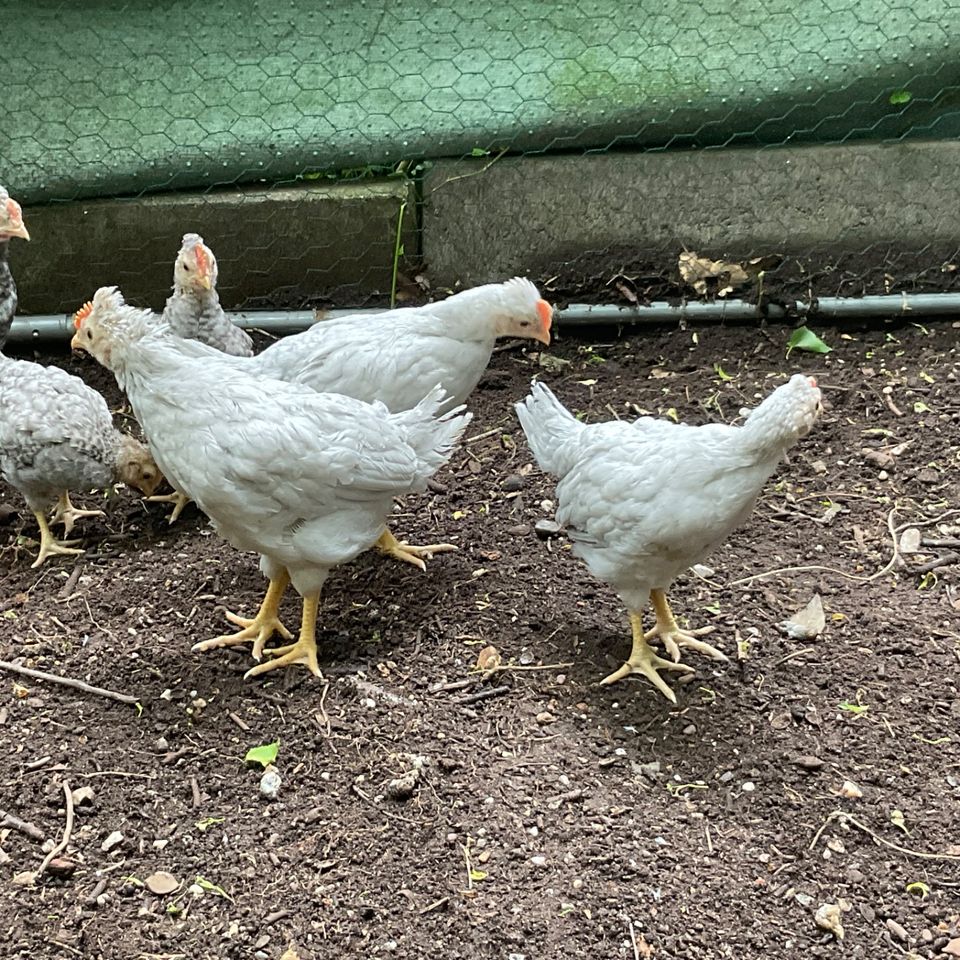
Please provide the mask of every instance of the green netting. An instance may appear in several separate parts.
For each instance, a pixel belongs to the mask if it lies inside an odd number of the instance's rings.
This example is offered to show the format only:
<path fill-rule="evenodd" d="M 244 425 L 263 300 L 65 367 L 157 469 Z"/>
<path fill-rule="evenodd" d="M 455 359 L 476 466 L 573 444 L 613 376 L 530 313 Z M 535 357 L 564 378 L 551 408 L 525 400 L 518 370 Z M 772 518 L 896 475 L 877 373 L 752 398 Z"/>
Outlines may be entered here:
<path fill-rule="evenodd" d="M 518 0 L 252 3 L 248 0 L 127 4 L 105 2 L 25 3 L 3 4 L 4 121 L 0 128 L 0 178 L 28 202 L 296 179 L 305 175 L 487 150 L 540 151 L 711 146 L 959 134 L 960 27 L 948 7 L 930 0 L 701 0 L 666 4 L 592 0 L 562 3 Z"/>

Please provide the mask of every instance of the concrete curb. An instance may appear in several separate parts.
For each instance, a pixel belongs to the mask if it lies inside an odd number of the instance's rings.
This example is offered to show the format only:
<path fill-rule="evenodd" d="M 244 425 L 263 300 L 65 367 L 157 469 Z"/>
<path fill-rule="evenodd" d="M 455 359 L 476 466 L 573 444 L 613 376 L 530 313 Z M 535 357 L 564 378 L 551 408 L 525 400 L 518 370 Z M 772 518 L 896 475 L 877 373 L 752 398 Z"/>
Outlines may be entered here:
<path fill-rule="evenodd" d="M 17 240 L 9 256 L 19 287 L 21 313 L 56 313 L 73 311 L 101 285 L 117 284 L 130 301 L 161 309 L 170 290 L 174 260 L 183 232 L 200 232 L 215 251 L 220 266 L 220 299 L 226 309 L 263 306 L 298 307 L 310 298 L 359 299 L 389 295 L 400 203 L 407 201 L 410 215 L 404 217 L 402 241 L 408 252 L 417 246 L 412 184 L 400 179 L 358 184 L 309 183 L 292 187 L 177 194 L 54 204 L 28 208 L 23 212 L 32 238 L 28 245 Z"/>

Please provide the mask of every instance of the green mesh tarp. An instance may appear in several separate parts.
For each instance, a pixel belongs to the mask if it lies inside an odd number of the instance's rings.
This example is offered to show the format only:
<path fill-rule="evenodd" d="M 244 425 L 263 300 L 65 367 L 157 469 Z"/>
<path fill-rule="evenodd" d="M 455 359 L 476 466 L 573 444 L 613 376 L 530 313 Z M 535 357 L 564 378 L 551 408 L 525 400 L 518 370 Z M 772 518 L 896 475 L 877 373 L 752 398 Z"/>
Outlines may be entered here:
<path fill-rule="evenodd" d="M 350 168 L 392 166 L 402 160 L 499 152 L 695 147 L 957 135 L 960 26 L 948 5 L 927 0 L 705 0 L 674 2 L 474 0 L 258 3 L 247 0 L 129 4 L 104 2 L 28 3 L 16 0 L 2 5 L 4 123 L 0 124 L 0 179 L 26 202 L 290 180 Z"/>

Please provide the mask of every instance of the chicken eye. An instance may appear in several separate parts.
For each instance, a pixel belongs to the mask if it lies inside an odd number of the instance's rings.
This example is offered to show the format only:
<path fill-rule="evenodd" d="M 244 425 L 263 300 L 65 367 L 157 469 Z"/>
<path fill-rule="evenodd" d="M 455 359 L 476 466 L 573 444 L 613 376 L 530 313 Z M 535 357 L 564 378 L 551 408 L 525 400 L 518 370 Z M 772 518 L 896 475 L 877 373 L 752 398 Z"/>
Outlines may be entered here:
<path fill-rule="evenodd" d="M 92 331 L 88 329 L 86 332 L 87 337 L 88 341 L 93 339 L 92 335 Z"/>

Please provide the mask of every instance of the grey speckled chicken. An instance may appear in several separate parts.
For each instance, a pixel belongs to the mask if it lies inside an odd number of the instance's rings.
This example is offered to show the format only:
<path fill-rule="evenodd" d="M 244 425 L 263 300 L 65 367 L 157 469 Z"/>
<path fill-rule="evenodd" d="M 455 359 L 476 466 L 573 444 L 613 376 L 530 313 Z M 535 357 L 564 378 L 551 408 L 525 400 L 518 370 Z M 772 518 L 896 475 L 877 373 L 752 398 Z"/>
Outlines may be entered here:
<path fill-rule="evenodd" d="M 217 261 L 212 251 L 197 233 L 184 234 L 174 267 L 173 295 L 167 300 L 162 319 L 176 336 L 204 343 L 228 355 L 247 357 L 253 356 L 253 342 L 249 335 L 230 321 L 221 307 L 216 287 L 218 276 Z"/>
<path fill-rule="evenodd" d="M 240 549 L 257 551 L 270 587 L 255 619 L 229 618 L 243 628 L 239 633 L 199 644 L 200 649 L 253 640 L 256 660 L 274 631 L 291 639 L 278 620 L 278 600 L 289 582 L 303 596 L 303 616 L 298 641 L 270 653 L 277 658 L 250 669 L 248 676 L 300 662 L 319 676 L 315 632 L 320 591 L 331 569 L 374 545 L 384 531 L 394 497 L 425 488 L 427 479 L 446 462 L 471 416 L 454 411 L 435 419 L 444 392 L 436 387 L 414 409 L 392 415 L 386 407 L 250 374 L 199 344 L 169 336 L 150 313 L 127 306 L 112 287 L 100 289 L 88 309 L 78 312 L 73 347 L 86 350 L 116 375 L 148 437 L 159 465 L 177 488 L 189 491 L 222 536 Z"/>
<path fill-rule="evenodd" d="M 658 673 L 659 669 L 689 672 L 691 668 L 679 662 L 680 647 L 688 647 L 722 660 L 725 655 L 695 637 L 710 630 L 690 631 L 678 627 L 665 593 L 677 576 L 717 548 L 735 528 L 748 518 L 764 485 L 788 449 L 811 429 L 821 409 L 821 394 L 814 379 L 797 374 L 749 413 L 743 426 L 719 424 L 692 426 L 644 417 L 634 422 L 616 421 L 588 425 L 574 418 L 543 383 L 534 384 L 530 395 L 515 408 L 539 467 L 557 477 L 557 521 L 566 527 L 574 550 L 594 575 L 614 588 L 627 607 L 633 632 L 633 647 L 628 662 L 602 682 L 611 683 L 633 673 L 644 675 L 673 703 L 676 697 Z M 655 627 L 644 634 L 640 615 L 649 597 L 656 613 Z M 657 657 L 646 641 L 658 636 L 674 662 Z"/>
<path fill-rule="evenodd" d="M 102 488 L 120 480 L 150 495 L 163 478 L 145 445 L 115 429 L 104 398 L 77 378 L 57 368 L 0 356 L 0 476 L 22 493 L 39 524 L 41 536 L 40 549 L 33 567 L 37 567 L 50 555 L 84 553 L 73 545 L 78 541 L 58 541 L 53 535 L 44 513 L 52 504 L 57 503 L 52 523 L 63 522 L 67 536 L 78 518 L 103 513 L 76 509 L 69 500 L 69 491 Z"/>
<path fill-rule="evenodd" d="M 16 286 L 8 262 L 9 239 L 15 236 L 29 241 L 29 234 L 23 222 L 22 212 L 18 203 L 10 197 L 6 189 L 0 185 L 0 350 L 4 348 L 18 304 Z"/>

